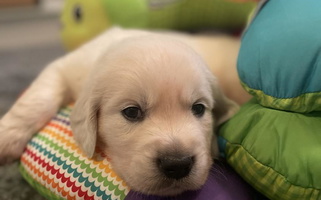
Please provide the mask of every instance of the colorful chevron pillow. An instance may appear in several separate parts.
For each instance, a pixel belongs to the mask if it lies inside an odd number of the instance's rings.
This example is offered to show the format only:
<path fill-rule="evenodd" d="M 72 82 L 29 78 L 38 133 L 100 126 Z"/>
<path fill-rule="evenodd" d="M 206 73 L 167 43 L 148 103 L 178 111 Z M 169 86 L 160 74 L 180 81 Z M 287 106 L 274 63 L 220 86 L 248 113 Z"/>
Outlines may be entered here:
<path fill-rule="evenodd" d="M 281 1 L 276 0 L 269 0 L 263 4 L 242 38 L 242 43 L 238 59 L 238 72 L 245 89 L 254 96 L 253 100 L 242 107 L 238 114 L 221 128 L 220 134 L 225 142 L 225 150 L 228 161 L 239 174 L 255 188 L 271 199 L 282 200 L 314 200 L 321 199 L 321 33 L 321 0 L 315 0 L 304 1 L 300 0 Z"/>
<path fill-rule="evenodd" d="M 69 116 L 72 107 L 68 106 L 60 110 L 56 117 L 51 120 L 49 124 L 34 137 L 29 143 L 21 158 L 20 170 L 25 179 L 45 197 L 48 199 L 95 199 L 98 197 L 105 200 L 112 199 L 124 199 L 129 190 L 125 183 L 113 172 L 104 154 L 97 150 L 94 159 L 88 159 L 75 144 L 70 127 Z"/>

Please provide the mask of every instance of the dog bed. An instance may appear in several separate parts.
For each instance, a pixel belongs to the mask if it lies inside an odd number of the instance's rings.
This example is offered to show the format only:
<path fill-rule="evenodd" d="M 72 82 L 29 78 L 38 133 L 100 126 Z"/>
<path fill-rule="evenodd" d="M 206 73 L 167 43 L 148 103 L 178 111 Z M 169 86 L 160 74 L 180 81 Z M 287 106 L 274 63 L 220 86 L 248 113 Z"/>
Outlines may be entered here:
<path fill-rule="evenodd" d="M 47 199 L 102 199 L 106 200 L 117 199 L 136 200 L 143 199 L 158 200 L 171 199 L 160 197 L 143 195 L 136 192 L 131 191 L 124 181 L 119 178 L 112 169 L 108 161 L 108 156 L 104 155 L 98 148 L 92 160 L 87 158 L 77 146 L 73 138 L 70 126 L 69 116 L 73 106 L 68 106 L 61 109 L 55 117 L 37 134 L 32 139 L 28 144 L 21 158 L 20 171 L 24 178 L 42 195 Z M 236 199 L 241 200 L 248 200 L 253 199 L 253 190 L 227 165 L 222 161 L 217 161 L 213 167 L 209 178 L 204 187 L 197 191 L 188 191 L 179 196 L 172 198 L 178 200 L 198 199 L 199 200 L 232 200 Z"/>
<path fill-rule="evenodd" d="M 255 188 L 271 199 L 282 200 L 312 200 L 321 199 L 321 72 L 321 0 L 315 0 L 308 1 L 297 0 L 289 1 L 266 1 L 261 8 L 243 36 L 238 61 L 238 72 L 245 89 L 254 96 L 254 99 L 242 107 L 238 114 L 222 127 L 220 133 L 225 143 L 225 150 L 228 161 L 239 174 Z"/>

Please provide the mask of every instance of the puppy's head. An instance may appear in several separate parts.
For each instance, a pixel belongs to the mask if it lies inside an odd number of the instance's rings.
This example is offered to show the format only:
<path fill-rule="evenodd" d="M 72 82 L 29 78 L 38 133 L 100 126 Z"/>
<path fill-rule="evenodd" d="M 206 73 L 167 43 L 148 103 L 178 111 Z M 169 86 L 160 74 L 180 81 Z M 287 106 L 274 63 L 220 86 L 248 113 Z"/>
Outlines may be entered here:
<path fill-rule="evenodd" d="M 96 145 L 100 145 L 105 152 L 110 157 L 112 166 L 116 173 L 123 178 L 132 189 L 148 194 L 161 195 L 174 195 L 184 191 L 198 189 L 205 183 L 212 163 L 212 158 L 218 155 L 216 137 L 213 131 L 215 127 L 230 117 L 236 109 L 235 104 L 225 98 L 217 86 L 216 80 L 210 73 L 202 59 L 190 48 L 176 41 L 167 38 L 150 36 L 143 38 L 135 38 L 125 41 L 110 49 L 102 56 L 76 104 L 71 117 L 72 127 L 76 141 L 88 156 L 92 157 Z"/>

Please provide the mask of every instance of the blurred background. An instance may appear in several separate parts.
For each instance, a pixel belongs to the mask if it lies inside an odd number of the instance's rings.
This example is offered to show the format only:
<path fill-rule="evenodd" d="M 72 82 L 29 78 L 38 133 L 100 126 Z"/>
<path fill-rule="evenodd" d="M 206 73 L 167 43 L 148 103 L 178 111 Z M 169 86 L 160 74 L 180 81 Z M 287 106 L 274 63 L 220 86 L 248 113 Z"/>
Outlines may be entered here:
<path fill-rule="evenodd" d="M 59 20 L 60 13 L 63 5 L 63 0 L 0 0 L 0 117 L 10 108 L 13 103 L 43 68 L 50 62 L 65 53 L 61 41 L 59 33 L 61 26 Z M 37 200 L 43 198 L 34 191 L 23 179 L 19 173 L 18 168 L 18 162 L 10 165 L 0 167 L 0 199 L 3 200 Z"/>

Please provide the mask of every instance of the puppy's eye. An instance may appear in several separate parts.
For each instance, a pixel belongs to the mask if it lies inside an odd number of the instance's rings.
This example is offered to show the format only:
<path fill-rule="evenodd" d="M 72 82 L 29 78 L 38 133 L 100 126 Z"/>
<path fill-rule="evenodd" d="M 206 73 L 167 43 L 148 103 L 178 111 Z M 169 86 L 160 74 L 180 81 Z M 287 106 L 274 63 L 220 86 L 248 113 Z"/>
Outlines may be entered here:
<path fill-rule="evenodd" d="M 192 106 L 192 111 L 194 115 L 198 117 L 202 117 L 204 115 L 205 111 L 205 106 L 203 104 L 197 103 Z"/>
<path fill-rule="evenodd" d="M 143 116 L 142 110 L 139 107 L 133 106 L 129 107 L 128 107 L 123 110 L 122 111 L 122 115 L 128 120 L 132 122 L 136 122 L 142 120 Z"/>

